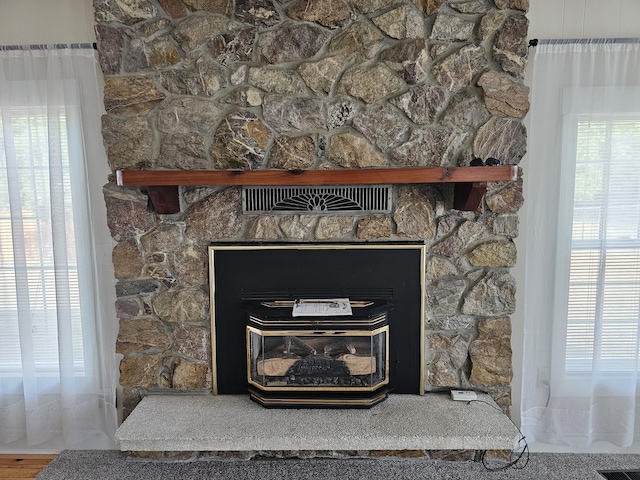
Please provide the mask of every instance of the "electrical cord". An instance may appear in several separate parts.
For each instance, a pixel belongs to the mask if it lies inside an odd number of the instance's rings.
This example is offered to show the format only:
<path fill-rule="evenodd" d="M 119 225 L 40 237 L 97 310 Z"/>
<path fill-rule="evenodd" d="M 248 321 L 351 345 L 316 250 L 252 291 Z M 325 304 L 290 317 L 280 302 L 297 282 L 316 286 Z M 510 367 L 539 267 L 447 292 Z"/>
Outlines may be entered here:
<path fill-rule="evenodd" d="M 502 471 L 511 468 L 523 470 L 527 465 L 529 461 L 529 448 L 525 437 L 519 427 L 508 417 L 511 422 L 520 434 L 520 438 L 518 441 L 517 447 L 512 450 L 511 455 L 511 461 L 497 467 L 489 465 L 486 458 L 486 450 L 483 450 L 481 456 L 481 461 L 486 470 L 491 471 Z M 502 413 L 502 410 L 487 402 L 482 400 L 471 400 L 467 402 L 467 404 L 476 403 L 482 403 Z M 521 450 L 513 460 L 513 454 L 520 449 L 520 445 L 524 442 L 524 445 Z M 523 463 L 519 463 L 524 458 Z"/>

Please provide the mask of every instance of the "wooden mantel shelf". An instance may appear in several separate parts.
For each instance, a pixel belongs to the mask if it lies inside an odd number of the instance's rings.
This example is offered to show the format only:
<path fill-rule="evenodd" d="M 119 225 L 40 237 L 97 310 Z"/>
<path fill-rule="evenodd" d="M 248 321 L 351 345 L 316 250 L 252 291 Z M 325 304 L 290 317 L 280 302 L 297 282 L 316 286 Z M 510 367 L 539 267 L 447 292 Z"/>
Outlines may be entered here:
<path fill-rule="evenodd" d="M 116 172 L 117 184 L 121 186 L 139 186 L 148 187 L 148 191 L 157 213 L 166 214 L 179 212 L 178 186 L 208 186 L 217 185 L 240 186 L 283 186 L 404 184 L 445 183 L 455 183 L 454 208 L 462 210 L 476 210 L 486 189 L 486 182 L 514 181 L 517 177 L 517 166 L 477 166 L 471 167 L 382 168 L 327 170 L 136 170 L 120 170 Z"/>

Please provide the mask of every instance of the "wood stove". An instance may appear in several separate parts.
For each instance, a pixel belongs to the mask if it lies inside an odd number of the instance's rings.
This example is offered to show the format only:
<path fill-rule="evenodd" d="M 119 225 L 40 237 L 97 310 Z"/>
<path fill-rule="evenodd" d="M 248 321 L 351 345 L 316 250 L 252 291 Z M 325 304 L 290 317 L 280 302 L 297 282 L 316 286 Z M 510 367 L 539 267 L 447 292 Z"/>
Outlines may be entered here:
<path fill-rule="evenodd" d="M 301 300 L 309 305 L 327 305 L 327 314 L 322 313 L 312 316 L 293 316 L 298 301 L 251 302 L 247 304 L 247 379 L 251 398 L 266 407 L 370 407 L 385 399 L 388 391 L 389 375 L 389 328 L 387 314 L 391 307 L 387 301 L 351 301 L 347 299 L 313 299 Z M 349 305 L 349 313 L 344 315 L 339 307 Z"/>
<path fill-rule="evenodd" d="M 424 319 L 426 246 L 417 242 L 389 243 L 351 243 L 294 244 L 281 242 L 274 244 L 217 244 L 209 246 L 211 304 L 213 394 L 236 394 L 249 392 L 253 399 L 268 407 L 368 407 L 385 399 L 388 392 L 416 394 L 424 394 Z M 298 299 L 349 299 L 353 311 L 351 316 L 301 317 L 292 315 L 292 304 Z"/>

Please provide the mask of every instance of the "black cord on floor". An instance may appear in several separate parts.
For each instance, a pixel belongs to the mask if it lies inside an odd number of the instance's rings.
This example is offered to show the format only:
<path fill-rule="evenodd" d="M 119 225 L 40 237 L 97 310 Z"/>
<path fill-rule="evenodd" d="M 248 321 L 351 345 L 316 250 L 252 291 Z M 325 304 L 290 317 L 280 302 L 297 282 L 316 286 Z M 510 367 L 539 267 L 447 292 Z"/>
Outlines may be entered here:
<path fill-rule="evenodd" d="M 492 466 L 487 463 L 486 454 L 486 450 L 482 451 L 481 457 L 481 461 L 484 467 L 489 471 L 499 471 L 506 470 L 510 468 L 519 469 L 524 469 L 527 465 L 529 461 L 529 448 L 524 435 L 518 426 L 508 417 L 511 422 L 520 434 L 520 438 L 517 446 L 511 453 L 511 460 L 505 464 L 502 464 L 498 466 Z M 470 404 L 474 402 L 485 404 L 494 409 L 502 413 L 504 413 L 501 409 L 483 400 L 472 400 L 467 403 Z M 516 452 L 518 452 L 514 460 L 513 456 Z"/>

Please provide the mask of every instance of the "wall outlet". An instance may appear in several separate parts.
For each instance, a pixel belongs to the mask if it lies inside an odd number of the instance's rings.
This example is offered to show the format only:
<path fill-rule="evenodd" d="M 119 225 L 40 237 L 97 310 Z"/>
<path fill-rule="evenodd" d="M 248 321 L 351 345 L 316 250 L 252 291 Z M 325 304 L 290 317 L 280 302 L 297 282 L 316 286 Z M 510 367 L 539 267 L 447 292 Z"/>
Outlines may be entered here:
<path fill-rule="evenodd" d="M 451 390 L 451 396 L 452 400 L 459 401 L 470 401 L 477 400 L 477 395 L 474 391 L 460 390 Z"/>

